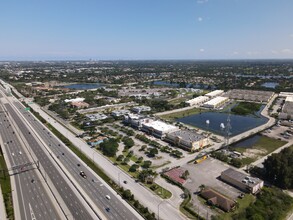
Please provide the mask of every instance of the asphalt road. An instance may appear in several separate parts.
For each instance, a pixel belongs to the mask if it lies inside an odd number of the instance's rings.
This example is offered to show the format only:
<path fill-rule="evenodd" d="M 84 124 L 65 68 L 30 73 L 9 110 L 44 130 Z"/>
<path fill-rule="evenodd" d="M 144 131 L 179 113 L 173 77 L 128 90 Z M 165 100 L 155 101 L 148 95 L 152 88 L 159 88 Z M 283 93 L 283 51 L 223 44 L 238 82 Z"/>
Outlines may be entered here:
<path fill-rule="evenodd" d="M 50 178 L 56 189 L 60 195 L 70 211 L 68 218 L 81 219 L 92 219 L 98 217 L 93 217 L 94 215 L 86 208 L 85 204 L 82 203 L 80 198 L 76 196 L 76 192 L 69 185 L 67 181 L 60 173 L 60 171 L 56 168 L 56 164 L 53 163 L 40 145 L 22 120 L 15 111 L 10 105 L 6 102 L 5 107 L 14 120 L 17 125 L 19 129 L 18 132 L 21 132 L 29 145 L 31 149 L 36 156 L 44 170 L 47 178 Z"/>
<path fill-rule="evenodd" d="M 70 174 L 70 178 L 73 178 L 76 185 L 82 192 L 86 193 L 86 196 L 90 198 L 94 205 L 98 207 L 103 214 L 108 219 L 115 219 L 120 220 L 122 219 L 133 220 L 141 218 L 137 213 L 135 214 L 130 210 L 131 208 L 122 203 L 112 191 L 108 189 L 102 181 L 75 155 L 58 139 L 49 131 L 37 120 L 33 116 L 30 112 L 25 111 L 23 106 L 18 102 L 12 103 L 17 107 L 19 111 L 33 127 L 34 129 L 50 149 L 50 150 L 56 157 L 62 165 L 67 171 L 68 175 Z M 37 152 L 35 152 L 40 161 L 43 161 L 43 157 L 38 153 L 41 149 L 36 149 Z M 84 171 L 87 176 L 86 180 L 80 175 L 80 171 Z M 34 139 L 32 135 L 27 135 L 27 139 L 32 143 Z M 18 121 L 22 121 L 15 112 L 13 117 L 17 118 Z M 106 195 L 110 195 L 110 199 L 106 199 Z M 25 130 L 25 125 L 20 128 Z"/>
<path fill-rule="evenodd" d="M 15 170 L 9 172 L 11 173 L 13 172 L 15 183 L 15 192 L 17 196 L 17 200 L 13 202 L 18 203 L 19 210 L 15 210 L 15 217 L 21 217 L 21 219 L 33 219 L 34 217 L 37 219 L 49 219 L 47 220 L 64 218 L 66 216 L 63 216 L 59 209 L 57 210 L 54 204 L 56 201 L 50 199 L 48 192 L 45 188 L 43 179 L 37 174 L 36 166 L 29 166 L 24 168 Z M 2 139 L 3 143 L 4 151 L 9 159 L 10 166 L 14 166 L 21 165 L 27 163 L 32 162 L 32 159 L 28 156 L 26 151 L 23 146 L 20 142 L 16 133 L 17 132 L 13 127 L 10 121 L 2 107 L 0 105 L 0 135 Z"/>
<path fill-rule="evenodd" d="M 71 133 L 64 127 L 49 116 L 44 112 L 35 104 L 29 104 L 35 111 L 39 112 L 42 117 L 53 126 L 61 133 L 69 139 L 75 146 L 80 148 L 82 152 L 90 158 L 92 157 L 95 163 L 102 167 L 110 178 L 123 186 L 124 188 L 129 189 L 142 204 L 157 215 L 160 214 L 160 219 L 170 219 L 174 220 L 181 219 L 187 219 L 180 212 L 174 205 L 170 203 L 172 201 L 166 200 L 162 200 L 156 195 L 155 195 L 149 190 L 142 186 L 138 183 L 132 178 L 126 174 L 116 166 L 113 165 L 113 163 L 98 153 L 93 149 L 88 146 L 85 142 Z M 126 184 L 122 183 L 125 179 L 128 183 Z"/>

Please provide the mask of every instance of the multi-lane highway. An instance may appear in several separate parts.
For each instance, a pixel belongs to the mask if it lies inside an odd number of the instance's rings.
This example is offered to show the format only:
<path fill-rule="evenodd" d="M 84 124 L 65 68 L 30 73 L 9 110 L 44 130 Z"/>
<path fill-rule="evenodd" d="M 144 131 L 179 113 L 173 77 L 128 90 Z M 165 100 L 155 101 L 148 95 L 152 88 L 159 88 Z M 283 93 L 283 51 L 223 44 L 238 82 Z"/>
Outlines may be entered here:
<path fill-rule="evenodd" d="M 28 154 L 22 143 L 19 140 L 19 136 L 10 119 L 1 105 L 0 106 L 0 136 L 2 141 L 3 151 L 8 159 L 7 163 L 12 167 L 20 166 L 21 168 L 9 171 L 13 175 L 15 186 L 15 192 L 12 192 L 16 195 L 14 202 L 18 209 L 16 212 L 16 219 L 49 219 L 47 220 L 56 219 L 60 219 L 65 217 L 57 205 L 56 201 L 50 193 L 39 173 L 34 164 L 23 168 L 22 165 L 32 162 L 32 158 Z"/>
<path fill-rule="evenodd" d="M 57 199 L 56 204 L 60 204 L 65 215 L 65 218 L 70 219 L 97 219 L 102 216 L 100 216 L 90 208 L 84 199 L 63 173 L 61 170 L 56 164 L 50 154 L 43 149 L 42 144 L 38 142 L 32 131 L 26 126 L 24 121 L 19 117 L 14 109 L 9 102 L 4 103 L 5 109 L 9 116 L 14 122 L 17 126 L 14 132 L 22 136 L 22 143 L 26 142 L 29 147 L 28 150 L 31 151 L 31 154 L 35 155 L 35 159 L 39 161 L 42 173 L 45 178 L 45 180 L 49 185 L 50 189 L 56 193 L 54 195 Z M 41 183 L 41 180 L 37 179 L 36 176 L 31 176 L 27 178 L 19 180 L 19 185 L 28 184 L 32 184 Z M 27 215 L 26 213 L 20 213 L 21 219 L 25 219 Z M 11 156 L 15 156 L 17 152 L 17 154 L 21 154 L 19 150 L 15 152 L 11 152 Z M 21 197 L 25 197 L 20 194 L 30 192 L 30 190 L 26 190 L 25 192 L 18 191 Z M 5 134 L 2 136 L 6 139 L 10 137 L 9 134 Z M 6 144 L 12 144 L 11 140 L 7 140 Z M 47 211 L 39 209 L 40 214 Z M 30 203 L 28 210 L 31 212 L 32 209 Z M 11 147 L 7 147 L 9 151 Z M 8 125 L 7 129 L 10 127 Z"/>
<path fill-rule="evenodd" d="M 37 120 L 34 117 L 30 112 L 25 111 L 24 107 L 18 102 L 13 102 L 14 105 L 17 106 L 18 110 L 23 116 L 26 119 L 27 123 L 31 125 L 36 133 L 45 144 L 47 145 L 49 152 L 56 156 L 58 164 L 62 165 L 66 171 L 66 175 L 71 179 L 75 179 L 74 183 L 76 187 L 88 200 L 89 204 L 94 207 L 98 207 L 103 214 L 109 219 L 128 219 L 128 220 L 141 218 L 138 214 L 133 212 L 129 206 L 122 203 L 120 199 L 117 199 L 117 195 L 113 191 L 106 187 L 104 183 L 75 155 L 58 139 L 50 132 Z M 11 107 L 9 110 L 17 122 L 17 123 L 21 124 L 22 120 L 14 110 Z M 27 138 L 30 143 L 34 145 L 32 135 L 28 135 Z M 81 171 L 85 172 L 87 178 L 83 178 L 80 174 Z M 21 129 L 25 130 L 28 129 L 24 125 L 20 125 Z M 37 155 L 38 158 L 42 158 L 41 155 Z M 107 194 L 109 197 L 107 198 Z"/>
<path fill-rule="evenodd" d="M 74 180 L 75 186 L 81 190 L 87 198 L 90 204 L 95 206 L 99 206 L 103 214 L 110 219 L 143 219 L 118 196 L 95 174 L 84 164 L 65 146 L 60 142 L 37 120 L 28 112 L 24 110 L 24 106 L 17 100 L 11 97 L 10 98 L 12 104 L 17 107 L 17 112 L 14 117 L 19 121 L 23 121 L 25 117 L 25 123 L 33 127 L 35 132 L 44 143 L 48 149 L 48 150 L 60 165 L 66 170 L 68 170 L 67 174 L 70 179 Z M 185 219 L 185 218 L 176 207 L 174 207 L 167 201 L 162 200 L 140 185 L 103 157 L 88 147 L 88 145 L 74 136 L 57 122 L 41 111 L 41 115 L 57 129 L 84 152 L 87 156 L 91 158 L 104 169 L 109 176 L 115 180 L 127 180 L 127 184 L 122 183 L 125 188 L 131 189 L 131 190 L 139 200 L 142 203 L 151 210 L 157 214 L 160 214 L 160 218 L 165 219 Z M 84 171 L 87 175 L 87 179 L 83 179 L 80 174 L 80 171 Z M 33 106 L 35 111 L 38 111 L 38 107 Z M 106 195 L 110 195 L 110 199 L 106 199 Z M 21 115 L 21 118 L 17 119 L 17 115 Z"/>

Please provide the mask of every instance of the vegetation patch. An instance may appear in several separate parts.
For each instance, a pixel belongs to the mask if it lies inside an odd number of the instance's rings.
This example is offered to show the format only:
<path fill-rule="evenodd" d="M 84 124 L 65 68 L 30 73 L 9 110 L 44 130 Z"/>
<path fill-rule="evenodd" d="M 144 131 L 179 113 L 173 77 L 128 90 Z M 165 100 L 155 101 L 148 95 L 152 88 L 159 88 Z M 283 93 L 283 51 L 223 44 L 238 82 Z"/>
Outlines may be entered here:
<path fill-rule="evenodd" d="M 207 111 L 205 110 L 200 109 L 196 108 L 192 108 L 194 109 L 190 109 L 183 111 L 177 112 L 169 114 L 167 114 L 159 116 L 160 117 L 163 119 L 168 120 L 174 121 L 174 120 L 184 117 L 192 115 L 201 113 Z"/>
<path fill-rule="evenodd" d="M 232 215 L 232 220 L 247 219 L 285 219 L 289 211 L 292 210 L 293 206 L 293 198 L 283 192 L 279 189 L 275 188 L 268 188 L 264 187 L 261 193 L 258 194 L 257 197 L 256 201 L 248 207 L 240 211 L 239 213 Z"/>
<path fill-rule="evenodd" d="M 287 189 L 292 189 L 293 187 L 293 163 L 292 165 L 293 157 L 293 146 L 291 146 L 291 147 L 283 149 L 280 153 L 276 154 L 273 154 L 266 159 L 264 163 L 265 173 L 265 178 L 269 180 L 278 186 Z"/>
<path fill-rule="evenodd" d="M 255 197 L 254 196 L 250 194 L 246 194 L 243 198 L 238 198 L 237 201 L 237 209 L 236 209 L 232 212 L 226 212 L 218 216 L 213 216 L 212 219 L 217 220 L 230 220 L 234 219 L 231 217 L 240 214 L 238 213 L 242 213 L 255 201 Z"/>
<path fill-rule="evenodd" d="M 10 182 L 10 178 L 8 173 L 6 164 L 3 155 L 1 147 L 0 149 L 0 184 L 3 196 L 5 206 L 7 215 L 7 217 L 9 220 L 13 220 L 14 219 L 14 215 L 12 197 L 11 186 Z"/>
<path fill-rule="evenodd" d="M 259 110 L 262 105 L 258 103 L 246 102 L 241 102 L 233 108 L 230 110 L 234 113 L 240 115 L 246 115 L 255 114 L 255 112 L 259 111 Z"/>

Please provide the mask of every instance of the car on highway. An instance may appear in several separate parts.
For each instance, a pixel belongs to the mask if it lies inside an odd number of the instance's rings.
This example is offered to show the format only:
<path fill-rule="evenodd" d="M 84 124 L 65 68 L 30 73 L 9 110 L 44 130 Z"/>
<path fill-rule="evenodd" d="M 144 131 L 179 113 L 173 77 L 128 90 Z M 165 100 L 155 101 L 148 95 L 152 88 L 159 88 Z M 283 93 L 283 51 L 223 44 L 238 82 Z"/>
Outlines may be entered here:
<path fill-rule="evenodd" d="M 109 195 L 106 195 L 106 197 L 109 201 L 111 198 Z"/>
<path fill-rule="evenodd" d="M 80 171 L 80 175 L 84 178 L 86 179 L 87 177 L 84 171 Z"/>
<path fill-rule="evenodd" d="M 107 212 L 110 212 L 110 208 L 108 206 L 106 209 Z"/>
<path fill-rule="evenodd" d="M 127 181 L 125 180 L 122 182 L 125 184 L 127 184 Z"/>

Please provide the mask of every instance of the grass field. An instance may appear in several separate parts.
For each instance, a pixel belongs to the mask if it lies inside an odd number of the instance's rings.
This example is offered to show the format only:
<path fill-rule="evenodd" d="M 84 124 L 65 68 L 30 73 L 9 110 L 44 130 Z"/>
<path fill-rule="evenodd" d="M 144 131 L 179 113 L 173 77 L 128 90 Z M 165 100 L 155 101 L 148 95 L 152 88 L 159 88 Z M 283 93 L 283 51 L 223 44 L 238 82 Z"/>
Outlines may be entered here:
<path fill-rule="evenodd" d="M 169 120 L 173 121 L 173 120 L 184 117 L 191 115 L 197 114 L 201 112 L 204 112 L 205 110 L 194 108 L 192 109 L 191 109 L 179 112 L 168 114 L 160 116 L 162 119 Z"/>
<path fill-rule="evenodd" d="M 232 149 L 245 155 L 252 154 L 254 154 L 254 156 L 245 156 L 247 157 L 241 159 L 243 165 L 247 165 L 253 162 L 259 158 L 260 157 L 265 156 L 269 154 L 277 149 L 282 146 L 286 144 L 287 142 L 279 140 L 265 136 L 261 136 L 257 142 L 252 146 L 248 148 L 240 147 L 234 148 Z"/>

